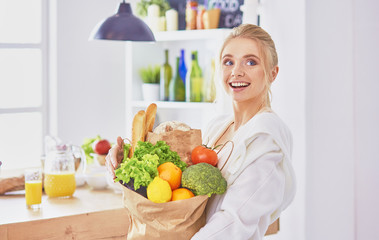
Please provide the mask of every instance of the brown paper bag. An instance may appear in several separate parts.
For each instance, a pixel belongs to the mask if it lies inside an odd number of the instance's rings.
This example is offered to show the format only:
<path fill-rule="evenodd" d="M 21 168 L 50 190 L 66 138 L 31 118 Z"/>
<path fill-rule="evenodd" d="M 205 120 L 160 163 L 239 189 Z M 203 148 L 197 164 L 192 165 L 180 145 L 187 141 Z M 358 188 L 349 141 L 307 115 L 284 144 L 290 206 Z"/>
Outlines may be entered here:
<path fill-rule="evenodd" d="M 163 203 L 155 203 L 147 199 L 135 192 L 123 186 L 123 202 L 128 212 L 130 218 L 130 222 L 127 239 L 132 240 L 150 240 L 154 239 L 177 240 L 184 240 L 189 239 L 205 225 L 205 207 L 208 200 L 208 195 L 198 196 L 188 199 Z"/>
<path fill-rule="evenodd" d="M 188 165 L 192 165 L 191 156 L 192 150 L 197 146 L 201 145 L 202 141 L 201 130 L 197 129 L 192 129 L 188 131 L 175 130 L 158 134 L 152 132 L 148 132 L 146 140 L 154 144 L 158 141 L 165 141 L 169 145 L 171 150 L 178 153 L 182 161 L 186 162 Z"/>

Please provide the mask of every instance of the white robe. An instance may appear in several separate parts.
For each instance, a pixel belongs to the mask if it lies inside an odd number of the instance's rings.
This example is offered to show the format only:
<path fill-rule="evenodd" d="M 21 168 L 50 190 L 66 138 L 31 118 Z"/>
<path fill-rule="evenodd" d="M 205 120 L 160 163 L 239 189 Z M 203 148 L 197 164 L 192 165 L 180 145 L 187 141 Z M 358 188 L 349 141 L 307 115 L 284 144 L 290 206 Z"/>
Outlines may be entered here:
<path fill-rule="evenodd" d="M 249 239 L 256 240 L 262 239 L 269 225 L 277 219 L 282 211 L 291 203 L 295 194 L 295 177 L 291 163 L 292 136 L 289 130 L 282 120 L 274 112 L 263 112 L 257 114 L 244 125 L 239 128 L 233 137 L 234 149 L 221 172 L 228 182 L 228 190 L 222 195 L 213 195 L 209 201 L 206 209 L 207 217 L 207 223 L 200 231 L 193 236 L 191 240 L 205 240 L 222 239 L 245 240 Z M 212 147 L 233 120 L 233 116 L 224 116 L 217 118 L 210 123 L 202 141 Z M 219 160 L 218 167 L 221 169 L 231 151 L 231 144 L 227 144 L 219 154 Z"/>

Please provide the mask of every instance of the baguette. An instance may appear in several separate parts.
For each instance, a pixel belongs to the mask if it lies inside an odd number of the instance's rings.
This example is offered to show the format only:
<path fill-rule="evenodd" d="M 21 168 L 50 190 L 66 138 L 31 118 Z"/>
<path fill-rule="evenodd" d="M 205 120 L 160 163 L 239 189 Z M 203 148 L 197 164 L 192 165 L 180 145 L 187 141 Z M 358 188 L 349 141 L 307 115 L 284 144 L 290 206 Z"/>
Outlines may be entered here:
<path fill-rule="evenodd" d="M 21 190 L 25 189 L 25 182 L 23 174 L 22 176 L 16 177 L 7 178 L 3 179 L 0 179 L 0 195 L 4 194 L 7 192 L 15 191 L 17 190 Z"/>
<path fill-rule="evenodd" d="M 134 117 L 132 125 L 132 145 L 129 153 L 129 157 L 130 159 L 133 155 L 134 151 L 137 146 L 138 141 L 145 141 L 146 118 L 146 114 L 144 110 L 142 110 L 138 112 Z"/>
<path fill-rule="evenodd" d="M 145 139 L 146 137 L 148 132 L 152 132 L 156 116 L 157 109 L 157 105 L 154 103 L 153 103 L 149 105 L 146 110 L 146 118 Z"/>

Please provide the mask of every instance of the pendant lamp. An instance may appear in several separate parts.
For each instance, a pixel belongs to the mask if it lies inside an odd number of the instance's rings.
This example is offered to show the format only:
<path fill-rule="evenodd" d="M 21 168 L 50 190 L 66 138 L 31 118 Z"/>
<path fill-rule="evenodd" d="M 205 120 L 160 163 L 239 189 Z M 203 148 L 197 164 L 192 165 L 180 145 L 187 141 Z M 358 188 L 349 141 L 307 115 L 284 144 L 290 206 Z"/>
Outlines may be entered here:
<path fill-rule="evenodd" d="M 91 34 L 90 39 L 110 40 L 129 41 L 155 41 L 154 35 L 148 26 L 142 20 L 137 17 L 133 15 L 130 4 L 125 2 L 125 0 L 123 0 L 118 9 L 117 13 L 101 22 L 95 27 Z"/>

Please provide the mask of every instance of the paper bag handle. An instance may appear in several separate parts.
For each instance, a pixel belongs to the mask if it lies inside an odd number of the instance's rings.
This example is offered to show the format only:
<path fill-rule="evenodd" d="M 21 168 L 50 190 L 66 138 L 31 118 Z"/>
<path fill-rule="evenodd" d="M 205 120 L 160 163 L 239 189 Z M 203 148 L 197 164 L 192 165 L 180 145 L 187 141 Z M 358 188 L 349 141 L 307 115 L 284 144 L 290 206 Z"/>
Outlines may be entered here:
<path fill-rule="evenodd" d="M 124 144 L 126 139 L 132 147 L 132 141 L 128 138 L 123 138 Z"/>
<path fill-rule="evenodd" d="M 229 140 L 223 144 L 222 145 L 222 146 L 217 152 L 218 155 L 220 151 L 224 148 L 227 143 L 231 143 L 232 144 L 232 148 L 229 154 L 229 155 L 223 165 L 220 169 L 221 172 L 222 170 L 228 161 L 234 149 L 234 142 L 230 140 Z"/>
<path fill-rule="evenodd" d="M 131 140 L 128 138 L 123 138 L 123 141 L 125 145 L 125 140 L 127 140 L 127 143 L 128 141 L 131 146 L 129 150 L 128 156 L 126 156 L 130 158 L 133 157 L 129 154 L 131 154 L 131 149 L 133 148 L 133 144 Z"/>

